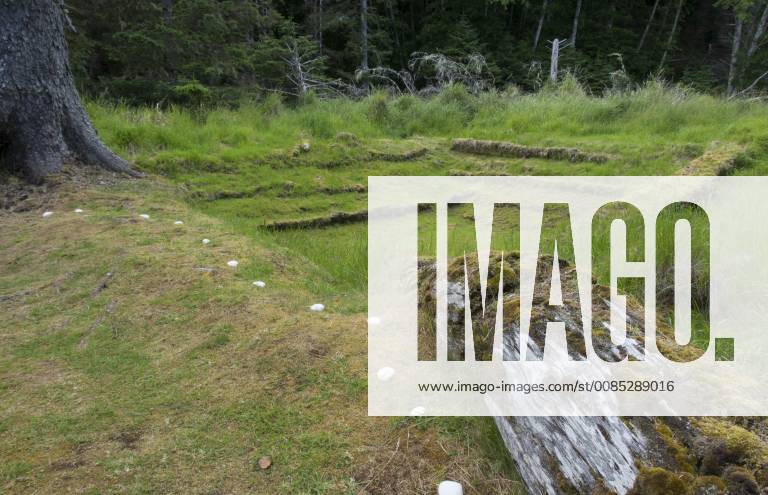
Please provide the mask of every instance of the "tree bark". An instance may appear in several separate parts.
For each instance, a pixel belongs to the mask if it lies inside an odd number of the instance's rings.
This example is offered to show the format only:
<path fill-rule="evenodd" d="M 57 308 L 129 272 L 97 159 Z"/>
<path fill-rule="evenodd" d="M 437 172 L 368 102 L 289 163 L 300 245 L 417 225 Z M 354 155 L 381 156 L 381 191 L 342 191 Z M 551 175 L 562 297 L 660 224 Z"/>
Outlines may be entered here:
<path fill-rule="evenodd" d="M 173 0 L 162 0 L 162 14 L 163 20 L 165 24 L 170 24 L 172 20 L 172 14 Z"/>
<path fill-rule="evenodd" d="M 674 37 L 676 32 L 680 17 L 684 0 L 679 0 L 675 16 L 668 40 L 660 63 L 660 68 L 664 66 L 670 49 L 674 41 Z"/>
<path fill-rule="evenodd" d="M 368 60 L 368 0 L 361 0 L 361 53 L 362 51 L 361 69 L 366 71 L 369 67 Z"/>
<path fill-rule="evenodd" d="M 323 23 L 324 7 L 323 0 L 318 0 L 317 9 L 317 17 L 318 15 L 317 24 L 317 35 L 318 47 L 318 51 L 322 56 L 323 50 Z"/>
<path fill-rule="evenodd" d="M 550 64 L 550 80 L 552 83 L 556 83 L 558 79 L 558 72 L 559 52 L 561 41 L 556 38 L 552 43 L 551 59 Z"/>
<path fill-rule="evenodd" d="M 733 95 L 735 91 L 734 84 L 736 75 L 738 58 L 738 53 L 740 48 L 743 28 L 743 23 L 740 17 L 736 13 L 736 21 L 734 31 L 734 35 L 730 60 L 729 65 L 729 71 L 727 83 L 727 95 L 729 96 Z"/>
<path fill-rule="evenodd" d="M 572 48 L 576 47 L 577 34 L 580 15 L 582 7 L 582 0 L 577 0 L 576 9 L 573 21 L 572 32 L 570 38 L 570 44 Z"/>
<path fill-rule="evenodd" d="M 548 4 L 548 0 L 543 0 L 541 13 L 539 19 L 537 27 L 535 34 L 533 46 L 533 51 L 536 50 L 539 43 L 544 22 L 546 15 L 547 8 Z"/>
<path fill-rule="evenodd" d="M 68 52 L 64 34 L 64 13 L 59 0 L 0 0 L 0 116 L 0 158 L 15 172 L 22 172 L 31 182 L 40 183 L 49 174 L 60 169 L 65 159 L 73 156 L 85 163 L 136 176 L 126 162 L 107 148 L 99 138 L 80 100 L 68 63 Z"/>
<path fill-rule="evenodd" d="M 759 45 L 759 41 L 765 33 L 768 22 L 768 2 L 766 4 L 761 17 L 756 27 L 751 43 L 749 47 L 746 56 L 748 62 L 757 50 Z"/>
<path fill-rule="evenodd" d="M 661 0 L 656 0 L 653 7 L 647 23 L 638 45 L 637 51 L 640 51 L 642 48 L 649 32 L 651 25 L 657 11 L 660 1 Z"/>

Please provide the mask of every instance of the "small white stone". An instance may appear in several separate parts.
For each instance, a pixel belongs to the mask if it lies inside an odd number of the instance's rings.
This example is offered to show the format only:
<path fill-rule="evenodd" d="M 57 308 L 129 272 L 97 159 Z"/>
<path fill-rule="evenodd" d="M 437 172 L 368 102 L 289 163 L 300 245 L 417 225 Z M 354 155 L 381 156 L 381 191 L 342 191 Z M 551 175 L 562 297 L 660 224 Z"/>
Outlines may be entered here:
<path fill-rule="evenodd" d="M 304 142 L 303 144 L 302 142 L 301 148 L 304 152 L 308 152 L 310 149 L 310 145 L 308 142 Z"/>
<path fill-rule="evenodd" d="M 462 485 L 454 481 L 450 481 L 446 480 L 441 482 L 438 486 L 438 495 L 463 495 L 463 490 Z"/>
<path fill-rule="evenodd" d="M 390 380 L 393 376 L 395 374 L 395 370 L 393 368 L 389 367 L 383 367 L 377 371 L 377 378 L 381 381 L 385 382 Z"/>
<path fill-rule="evenodd" d="M 426 410 L 423 406 L 420 406 L 413 408 L 410 414 L 412 416 L 422 416 L 425 414 Z"/>
<path fill-rule="evenodd" d="M 257 281 L 253 282 L 253 285 L 257 287 L 262 288 L 266 287 L 266 283 L 262 281 Z"/>
<path fill-rule="evenodd" d="M 83 210 L 79 208 L 76 208 L 74 211 L 74 213 L 83 213 Z"/>
<path fill-rule="evenodd" d="M 210 239 L 205 238 L 205 239 L 202 240 L 202 243 L 205 245 L 209 244 L 211 242 Z"/>
<path fill-rule="evenodd" d="M 313 304 L 310 308 L 311 311 L 318 312 L 322 312 L 325 308 L 326 307 L 322 304 L 318 303 L 317 304 Z"/>
<path fill-rule="evenodd" d="M 371 325 L 377 325 L 381 324 L 381 319 L 378 317 L 374 317 L 369 317 L 368 320 L 368 324 Z"/>
<path fill-rule="evenodd" d="M 234 268 L 238 266 L 239 264 L 239 262 L 235 260 L 231 260 L 227 262 L 227 264 L 228 266 Z"/>
<path fill-rule="evenodd" d="M 147 214 L 140 214 L 139 217 L 146 220 L 147 219 L 148 219 L 151 217 Z"/>
<path fill-rule="evenodd" d="M 184 222 L 182 221 L 178 220 L 174 222 L 174 225 L 183 225 Z"/>
<path fill-rule="evenodd" d="M 44 218 L 47 218 L 53 215 L 53 212 L 51 211 L 47 211 L 42 214 L 43 219 Z"/>

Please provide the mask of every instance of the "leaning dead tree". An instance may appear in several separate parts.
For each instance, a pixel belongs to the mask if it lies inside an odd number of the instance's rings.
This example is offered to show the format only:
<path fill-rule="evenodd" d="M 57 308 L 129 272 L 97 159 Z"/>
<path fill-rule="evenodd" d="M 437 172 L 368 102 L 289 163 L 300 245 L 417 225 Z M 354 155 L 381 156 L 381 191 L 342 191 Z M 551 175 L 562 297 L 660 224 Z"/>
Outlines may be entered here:
<path fill-rule="evenodd" d="M 351 86 L 338 80 L 327 80 L 320 75 L 323 58 L 314 50 L 302 46 L 295 40 L 285 43 L 286 54 L 283 58 L 287 68 L 286 78 L 289 84 L 289 90 L 285 92 L 291 96 L 300 97 L 313 93 L 321 97 L 334 97 L 353 93 Z"/>
<path fill-rule="evenodd" d="M 63 28 L 67 22 L 61 0 L 0 0 L 0 116 L 0 159 L 14 171 L 22 172 L 30 181 L 41 183 L 45 176 L 60 169 L 66 158 L 73 157 L 85 163 L 114 171 L 137 175 L 126 162 L 107 148 L 99 138 L 80 100 L 68 63 L 68 51 Z"/>
<path fill-rule="evenodd" d="M 543 0 L 542 4 L 541 11 L 534 37 L 533 48 L 534 53 L 538 46 L 547 12 L 548 0 Z"/>
<path fill-rule="evenodd" d="M 576 47 L 577 34 L 578 30 L 579 19 L 581 14 L 582 6 L 582 0 L 577 0 L 576 9 L 573 21 L 572 28 L 571 36 L 569 42 L 571 46 Z"/>
<path fill-rule="evenodd" d="M 356 76 L 357 81 L 382 87 L 399 94 L 433 94 L 452 84 L 461 84 L 471 93 L 476 94 L 494 85 L 493 77 L 488 68 L 485 58 L 479 54 L 471 54 L 462 61 L 453 59 L 442 54 L 416 52 L 411 55 L 407 69 L 397 70 L 382 66 L 357 71 Z"/>
<path fill-rule="evenodd" d="M 478 93 L 493 85 L 493 77 L 488 68 L 486 60 L 482 55 L 476 53 L 468 56 L 464 62 L 452 59 L 439 53 L 425 53 L 417 52 L 412 54 L 409 63 L 409 69 L 418 79 L 424 79 L 428 82 L 428 86 L 437 90 L 448 85 L 458 83 L 463 85 L 472 93 Z"/>

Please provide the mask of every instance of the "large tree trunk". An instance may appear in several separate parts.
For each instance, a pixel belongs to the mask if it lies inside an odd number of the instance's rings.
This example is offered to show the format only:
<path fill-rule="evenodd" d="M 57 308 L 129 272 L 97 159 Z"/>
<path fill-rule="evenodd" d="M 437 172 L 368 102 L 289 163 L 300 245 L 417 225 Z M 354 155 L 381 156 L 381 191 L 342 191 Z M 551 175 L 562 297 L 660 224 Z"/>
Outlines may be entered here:
<path fill-rule="evenodd" d="M 59 0 L 0 0 L 0 117 L 0 157 L 12 170 L 21 172 L 31 181 L 40 183 L 45 176 L 60 169 L 65 158 L 73 156 L 86 163 L 107 169 L 136 175 L 125 161 L 108 149 L 98 137 L 79 98 L 68 63 L 68 53 L 64 33 L 64 13 Z"/>

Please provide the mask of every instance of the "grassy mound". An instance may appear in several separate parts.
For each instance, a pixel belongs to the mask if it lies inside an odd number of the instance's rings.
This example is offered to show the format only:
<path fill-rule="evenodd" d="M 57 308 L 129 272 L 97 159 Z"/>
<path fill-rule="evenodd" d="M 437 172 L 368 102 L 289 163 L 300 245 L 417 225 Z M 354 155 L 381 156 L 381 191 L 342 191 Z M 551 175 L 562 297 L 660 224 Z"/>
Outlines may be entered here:
<path fill-rule="evenodd" d="M 0 212 L 0 389 L 0 491 L 15 493 L 271 493 L 392 493 L 426 493 L 444 478 L 461 479 L 472 494 L 518 490 L 490 419 L 368 418 L 366 408 L 366 315 L 344 309 L 343 296 L 322 298 L 302 287 L 312 271 L 280 250 L 270 249 L 232 232 L 224 223 L 187 207 L 177 187 L 155 179 L 126 181 L 101 176 L 68 178 L 44 190 L 23 191 L 14 205 L 27 205 L 26 212 Z M 309 305 L 322 301 L 328 309 L 322 313 L 309 312 Z M 271 467 L 262 470 L 257 461 L 265 455 L 273 459 Z M 266 281 L 265 289 L 252 286 L 254 280 Z M 235 269 L 226 264 L 232 259 L 240 262 Z M 55 212 L 43 219 L 42 210 Z M 13 196 L 12 185 L 3 194 Z"/>

